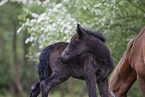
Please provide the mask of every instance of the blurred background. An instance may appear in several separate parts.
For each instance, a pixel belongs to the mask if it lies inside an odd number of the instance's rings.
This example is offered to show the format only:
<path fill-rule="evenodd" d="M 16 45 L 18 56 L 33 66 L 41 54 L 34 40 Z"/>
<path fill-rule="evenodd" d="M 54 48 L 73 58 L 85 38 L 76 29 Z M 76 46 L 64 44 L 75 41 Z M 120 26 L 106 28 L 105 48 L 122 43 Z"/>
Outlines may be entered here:
<path fill-rule="evenodd" d="M 0 0 L 0 97 L 27 97 L 31 86 L 33 84 L 38 80 L 38 76 L 37 69 L 38 58 L 42 49 L 46 46 L 61 41 L 69 42 L 70 38 L 75 32 L 76 24 L 79 23 L 84 27 L 88 29 L 98 31 L 104 35 L 107 39 L 106 45 L 108 46 L 115 61 L 115 65 L 117 65 L 122 56 L 126 49 L 128 43 L 132 38 L 136 36 L 145 25 L 145 0 Z M 88 97 L 85 83 L 86 82 L 71 78 L 69 80 L 58 86 L 52 89 L 49 97 Z M 131 88 L 128 93 L 128 97 L 142 97 L 136 81 L 135 83 Z"/>

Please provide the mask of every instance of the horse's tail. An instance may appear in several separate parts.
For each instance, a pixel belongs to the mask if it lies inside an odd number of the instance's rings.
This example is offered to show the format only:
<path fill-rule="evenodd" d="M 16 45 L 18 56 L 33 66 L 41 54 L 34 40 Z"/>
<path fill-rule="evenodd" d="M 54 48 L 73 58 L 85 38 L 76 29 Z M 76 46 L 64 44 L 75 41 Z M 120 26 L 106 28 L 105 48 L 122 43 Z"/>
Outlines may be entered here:
<path fill-rule="evenodd" d="M 126 58 L 128 55 L 132 47 L 133 43 L 135 39 L 134 37 L 128 44 L 127 48 L 124 54 L 123 55 L 123 56 L 119 62 L 112 75 L 109 81 L 109 86 L 108 88 L 109 92 L 114 90 L 113 89 L 115 86 L 119 78 L 119 76 L 120 70 L 124 63 Z"/>
<path fill-rule="evenodd" d="M 38 70 L 39 77 L 40 81 L 41 81 L 48 77 L 50 75 L 48 75 L 50 71 L 49 72 L 50 68 L 50 60 L 49 60 L 52 49 L 52 46 L 48 46 L 44 48 L 41 53 L 39 57 Z"/>

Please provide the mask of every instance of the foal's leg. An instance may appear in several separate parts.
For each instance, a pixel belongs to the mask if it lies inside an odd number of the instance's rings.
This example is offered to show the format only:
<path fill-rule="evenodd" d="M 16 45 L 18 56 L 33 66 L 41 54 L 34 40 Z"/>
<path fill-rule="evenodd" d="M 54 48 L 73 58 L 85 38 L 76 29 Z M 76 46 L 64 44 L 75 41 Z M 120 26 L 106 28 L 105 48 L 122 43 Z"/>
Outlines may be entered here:
<path fill-rule="evenodd" d="M 62 75 L 58 74 L 52 74 L 51 76 L 46 79 L 42 81 L 41 81 L 40 85 L 41 91 L 41 97 L 47 97 L 49 92 L 51 89 L 52 88 L 55 86 L 56 86 L 61 83 L 68 79 L 70 76 L 66 75 L 68 76 L 64 76 L 62 73 Z"/>
<path fill-rule="evenodd" d="M 96 88 L 96 75 L 95 74 L 91 75 L 90 74 L 88 75 L 84 74 L 86 75 L 84 76 L 86 81 L 87 86 L 89 95 L 89 97 L 97 97 Z"/>
<path fill-rule="evenodd" d="M 101 97 L 109 97 L 108 94 L 108 79 L 106 78 L 105 80 L 101 81 L 97 81 L 98 86 Z"/>
<path fill-rule="evenodd" d="M 138 76 L 137 77 L 137 81 L 141 90 L 143 97 L 145 97 L 145 79 L 143 79 Z"/>
<path fill-rule="evenodd" d="M 40 92 L 40 82 L 38 81 L 33 85 L 32 84 L 31 88 L 30 92 L 29 97 L 37 97 Z"/>

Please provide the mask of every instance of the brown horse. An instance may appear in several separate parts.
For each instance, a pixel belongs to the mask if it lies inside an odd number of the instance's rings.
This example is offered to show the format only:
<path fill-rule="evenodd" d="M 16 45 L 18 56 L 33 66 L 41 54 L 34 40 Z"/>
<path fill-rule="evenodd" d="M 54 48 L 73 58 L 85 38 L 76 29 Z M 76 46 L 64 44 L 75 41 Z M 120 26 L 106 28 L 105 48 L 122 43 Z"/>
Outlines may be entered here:
<path fill-rule="evenodd" d="M 104 38 L 100 33 L 92 31 L 87 30 L 83 28 L 78 24 L 77 27 L 77 33 L 72 37 L 70 42 L 65 49 L 61 55 L 62 60 L 66 62 L 76 57 L 77 56 L 87 52 L 91 53 L 94 57 L 96 61 L 95 65 L 92 67 L 90 68 L 95 68 L 90 71 L 88 70 L 90 69 L 86 69 L 84 73 L 84 77 L 86 81 L 88 89 L 89 97 L 97 97 L 96 90 L 96 81 L 98 85 L 100 91 L 101 97 L 108 97 L 108 77 L 109 75 L 112 71 L 114 67 L 114 62 L 109 50 L 105 44 L 102 41 Z M 95 63 L 91 63 L 92 65 Z M 88 58 L 87 60 L 89 60 Z"/>
<path fill-rule="evenodd" d="M 114 97 L 113 92 L 118 96 L 116 97 L 126 97 L 127 95 L 128 90 L 129 90 L 133 83 L 137 80 L 138 83 L 142 93 L 143 97 L 145 97 L 145 26 L 140 32 L 137 37 L 131 40 L 128 45 L 127 49 L 124 54 L 118 65 L 112 75 L 109 81 L 109 86 L 108 90 L 110 91 L 111 96 L 113 96 Z"/>

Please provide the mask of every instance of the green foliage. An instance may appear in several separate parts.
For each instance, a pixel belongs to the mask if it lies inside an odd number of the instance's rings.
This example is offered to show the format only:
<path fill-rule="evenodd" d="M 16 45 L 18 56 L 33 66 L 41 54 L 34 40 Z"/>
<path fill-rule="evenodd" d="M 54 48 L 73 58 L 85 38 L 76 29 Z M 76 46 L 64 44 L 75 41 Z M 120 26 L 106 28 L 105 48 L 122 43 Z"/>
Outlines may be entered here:
<path fill-rule="evenodd" d="M 99 1 L 91 0 L 93 1 L 85 0 L 79 0 L 75 1 L 69 0 L 64 0 L 57 2 L 58 1 L 53 2 L 49 0 L 47 0 L 40 3 L 39 2 L 40 9 L 46 8 L 46 10 L 41 12 L 37 12 L 32 10 L 29 6 L 29 5 L 25 6 L 26 10 L 28 10 L 24 14 L 29 14 L 33 18 L 26 18 L 25 22 L 18 30 L 19 33 L 21 30 L 26 28 L 30 34 L 30 36 L 26 41 L 26 43 L 30 42 L 35 43 L 33 42 L 37 41 L 39 45 L 40 50 L 41 49 L 47 45 L 52 44 L 59 41 L 69 41 L 71 36 L 75 33 L 75 28 L 77 23 L 79 23 L 83 26 L 92 30 L 96 30 L 102 32 L 100 33 L 104 33 L 105 37 L 106 35 L 108 40 L 107 45 L 110 49 L 115 60 L 115 63 L 117 63 L 122 55 L 126 48 L 125 48 L 128 42 L 132 37 L 131 35 L 135 36 L 144 25 L 144 10 L 143 12 L 144 5 L 144 1 L 136 1 L 132 0 L 128 1 L 123 0 L 120 2 L 119 0 L 107 1 Z M 37 2 L 33 2 L 31 5 L 35 4 Z M 119 53 L 119 56 L 115 56 L 115 55 Z M 137 8 L 140 7 L 142 8 Z"/>

